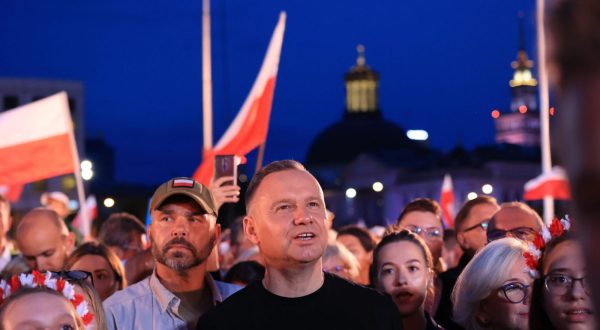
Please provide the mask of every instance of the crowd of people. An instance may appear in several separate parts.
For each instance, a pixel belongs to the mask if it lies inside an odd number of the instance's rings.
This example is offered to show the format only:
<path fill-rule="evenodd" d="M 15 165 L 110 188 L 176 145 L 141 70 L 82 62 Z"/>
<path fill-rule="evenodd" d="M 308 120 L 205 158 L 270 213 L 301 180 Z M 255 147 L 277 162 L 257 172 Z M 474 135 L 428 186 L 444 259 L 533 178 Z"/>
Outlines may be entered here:
<path fill-rule="evenodd" d="M 246 216 L 234 220 L 229 228 L 222 231 L 217 221 L 220 188 L 229 189 L 237 198 L 238 190 L 216 185 L 209 188 L 189 178 L 174 178 L 158 186 L 150 202 L 151 223 L 147 229 L 135 216 L 125 213 L 112 214 L 103 224 L 96 239 L 75 247 L 75 235 L 69 231 L 62 217 L 50 206 L 35 208 L 24 215 L 14 226 L 14 244 L 2 237 L 4 252 L 20 251 L 3 259 L 5 280 L 0 285 L 4 302 L 0 307 L 2 329 L 20 329 L 28 325 L 61 327 L 65 329 L 202 329 L 276 328 L 299 329 L 317 323 L 323 328 L 391 329 L 596 329 L 595 315 L 582 248 L 574 235 L 577 221 L 567 218 L 553 221 L 548 228 L 537 213 L 523 202 L 512 202 L 499 205 L 493 197 L 481 196 L 466 202 L 458 212 L 453 233 L 445 230 L 438 202 L 428 198 L 418 198 L 406 205 L 395 222 L 379 235 L 355 224 L 333 230 L 333 214 L 327 211 L 319 182 L 299 163 L 291 159 L 271 163 L 256 173 L 247 190 Z M 452 234 L 462 251 L 460 259 L 446 258 L 444 251 L 453 248 L 443 236 Z M 1 223 L 10 227 L 10 204 L 0 196 Z M 34 315 L 26 308 L 31 303 L 46 306 Z M 72 285 L 68 291 L 56 281 Z M 74 305 L 73 301 L 85 302 L 84 307 Z"/>
<path fill-rule="evenodd" d="M 221 204 L 239 202 L 240 187 L 223 184 L 233 178 L 218 178 L 209 188 L 189 178 L 172 178 L 158 187 L 150 200 L 151 224 L 147 227 L 130 213 L 115 213 L 105 221 L 94 240 L 79 244 L 63 219 L 68 214 L 63 193 L 44 194 L 41 205 L 13 221 L 8 200 L 0 194 L 0 329 L 416 329 L 598 329 L 596 307 L 600 301 L 600 286 L 591 281 L 600 274 L 599 248 L 600 136 L 596 127 L 600 112 L 600 2 L 590 0 L 557 0 L 548 13 L 550 40 L 548 56 L 551 77 L 563 115 L 559 127 L 564 137 L 558 144 L 572 184 L 574 217 L 556 218 L 547 226 L 533 209 L 517 200 L 500 204 L 492 197 L 482 196 L 466 202 L 457 213 L 454 228 L 444 228 L 438 203 L 429 198 L 413 199 L 383 232 L 354 225 L 337 228 L 333 214 L 326 209 L 323 192 L 316 178 L 298 162 L 291 160 L 274 161 L 256 172 L 246 191 L 246 214 L 223 229 L 216 220 Z"/>

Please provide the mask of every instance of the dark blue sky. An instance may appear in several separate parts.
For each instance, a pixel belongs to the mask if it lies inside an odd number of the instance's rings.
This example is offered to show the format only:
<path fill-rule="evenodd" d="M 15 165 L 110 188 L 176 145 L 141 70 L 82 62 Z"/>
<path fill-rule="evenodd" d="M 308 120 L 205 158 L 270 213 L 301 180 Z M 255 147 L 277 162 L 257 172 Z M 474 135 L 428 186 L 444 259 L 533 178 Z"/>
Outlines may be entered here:
<path fill-rule="evenodd" d="M 294 1 L 219 0 L 212 3 L 213 16 L 214 142 L 218 139 L 240 108 L 257 74 L 280 10 L 287 10 L 288 17 L 265 157 L 267 161 L 284 158 L 304 160 L 310 143 L 320 131 L 341 118 L 344 110 L 343 74 L 356 62 L 356 44 L 365 44 L 367 63 L 380 73 L 380 105 L 385 117 L 404 127 L 428 130 L 432 147 L 448 150 L 459 142 L 468 147 L 493 142 L 494 130 L 490 112 L 493 108 L 508 109 L 510 98 L 508 82 L 512 74 L 510 63 L 516 56 L 518 44 L 518 11 L 525 12 L 527 51 L 535 60 L 533 1 L 511 0 L 466 1 L 441 1 L 356 0 L 334 1 L 312 0 Z M 0 4 L 0 77 L 83 80 L 85 91 L 86 128 L 88 135 L 104 137 L 116 150 L 117 180 L 155 184 L 175 175 L 191 175 L 199 163 L 202 143 L 201 46 L 201 0 L 155 1 L 86 1 L 64 0 L 47 1 L 3 0 Z"/>

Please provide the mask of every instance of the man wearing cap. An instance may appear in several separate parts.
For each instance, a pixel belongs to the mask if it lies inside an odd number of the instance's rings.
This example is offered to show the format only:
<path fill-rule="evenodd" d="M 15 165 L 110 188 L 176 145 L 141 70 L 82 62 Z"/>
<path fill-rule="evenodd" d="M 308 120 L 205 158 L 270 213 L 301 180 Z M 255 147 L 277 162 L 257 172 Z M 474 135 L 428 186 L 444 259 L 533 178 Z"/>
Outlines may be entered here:
<path fill-rule="evenodd" d="M 196 328 L 202 330 L 225 329 L 284 329 L 288 330 L 313 329 L 402 329 L 399 312 L 390 298 L 368 288 L 351 283 L 334 275 L 323 272 L 322 256 L 328 243 L 328 231 L 326 225 L 326 209 L 322 190 L 316 179 L 298 162 L 291 160 L 275 161 L 259 170 L 254 176 L 247 189 L 246 202 L 247 215 L 244 219 L 244 231 L 249 240 L 258 245 L 266 270 L 263 281 L 253 282 L 203 316 Z"/>
<path fill-rule="evenodd" d="M 215 244 L 219 241 L 220 227 L 216 222 L 217 214 L 212 196 L 207 187 L 189 178 L 175 178 L 161 185 L 155 192 L 150 203 L 151 217 L 152 221 L 149 227 L 149 236 L 156 265 L 151 276 L 109 297 L 104 304 L 109 329 L 184 329 L 193 328 L 202 314 L 237 290 L 238 287 L 212 280 L 206 268 L 206 261 Z"/>

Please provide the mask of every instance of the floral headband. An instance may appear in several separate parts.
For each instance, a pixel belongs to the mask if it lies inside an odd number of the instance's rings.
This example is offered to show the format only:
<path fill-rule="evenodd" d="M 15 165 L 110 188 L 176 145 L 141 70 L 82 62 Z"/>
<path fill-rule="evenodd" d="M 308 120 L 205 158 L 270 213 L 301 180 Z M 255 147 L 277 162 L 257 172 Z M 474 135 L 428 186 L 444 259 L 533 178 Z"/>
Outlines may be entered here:
<path fill-rule="evenodd" d="M 61 278 L 53 278 L 52 273 L 48 271 L 44 274 L 35 270 L 30 273 L 23 273 L 18 275 L 13 275 L 8 282 L 4 280 L 0 280 L 0 304 L 13 293 L 22 287 L 34 288 L 39 287 L 45 287 L 56 291 L 60 293 L 70 301 L 86 326 L 90 324 L 93 319 L 93 314 L 89 311 L 87 302 L 81 294 L 75 293 L 74 285 Z"/>
<path fill-rule="evenodd" d="M 554 218 L 549 227 L 542 226 L 542 231 L 536 235 L 532 242 L 527 242 L 528 247 L 528 251 L 524 252 L 523 255 L 526 261 L 527 267 L 527 272 L 534 278 L 539 278 L 540 276 L 538 269 L 539 263 L 542 253 L 542 251 L 547 243 L 552 239 L 562 235 L 566 231 L 570 230 L 571 222 L 567 214 L 563 219 Z"/>

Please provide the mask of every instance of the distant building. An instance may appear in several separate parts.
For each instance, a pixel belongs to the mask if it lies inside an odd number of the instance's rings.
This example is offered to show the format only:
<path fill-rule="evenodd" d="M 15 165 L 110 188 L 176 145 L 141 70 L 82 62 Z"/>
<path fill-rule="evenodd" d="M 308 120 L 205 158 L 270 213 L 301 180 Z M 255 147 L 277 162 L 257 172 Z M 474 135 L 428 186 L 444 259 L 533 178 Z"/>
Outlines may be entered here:
<path fill-rule="evenodd" d="M 491 115 L 495 118 L 496 128 L 496 143 L 507 143 L 524 146 L 540 146 L 540 115 L 537 100 L 537 81 L 532 75 L 533 62 L 529 60 L 526 52 L 522 46 L 518 53 L 517 60 L 511 63 L 514 70 L 513 78 L 509 83 L 511 89 L 512 99 L 509 112 L 502 112 L 497 110 Z"/>
<path fill-rule="evenodd" d="M 415 197 L 428 197 L 439 200 L 443 177 L 446 173 L 452 176 L 455 198 L 455 207 L 457 211 L 469 195 L 485 194 L 482 189 L 502 202 L 522 199 L 524 183 L 540 173 L 539 124 L 536 97 L 535 80 L 531 75 L 531 63 L 523 49 L 519 54 L 519 58 L 514 66 L 516 71 L 511 84 L 512 91 L 511 113 L 498 115 L 497 122 L 497 144 L 479 147 L 468 151 L 459 146 L 447 154 L 429 147 L 425 141 L 410 140 L 404 128 L 383 118 L 378 102 L 378 85 L 379 75 L 366 64 L 364 49 L 359 48 L 357 63 L 345 76 L 346 90 L 346 110 L 341 120 L 329 126 L 311 143 L 306 159 L 306 165 L 323 185 L 327 207 L 337 215 L 333 225 L 337 227 L 350 223 L 362 222 L 368 226 L 390 224 L 395 222 L 403 207 Z M 528 107 L 527 111 L 518 112 L 521 105 Z"/>

